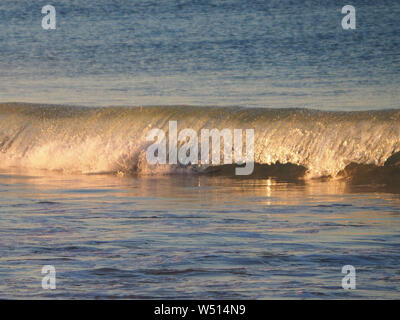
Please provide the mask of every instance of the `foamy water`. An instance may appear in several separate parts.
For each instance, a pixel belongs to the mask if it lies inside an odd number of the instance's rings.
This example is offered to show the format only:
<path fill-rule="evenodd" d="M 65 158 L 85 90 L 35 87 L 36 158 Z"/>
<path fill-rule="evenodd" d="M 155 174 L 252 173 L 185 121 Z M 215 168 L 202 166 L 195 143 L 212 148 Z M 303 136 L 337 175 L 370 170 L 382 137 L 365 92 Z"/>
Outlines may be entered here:
<path fill-rule="evenodd" d="M 146 140 L 147 133 L 152 129 L 159 128 L 168 133 L 168 121 L 177 121 L 178 129 L 192 128 L 200 134 L 201 129 L 253 129 L 255 133 L 254 158 L 255 163 L 263 165 L 282 164 L 291 164 L 304 167 L 306 171 L 305 177 L 336 176 L 350 164 L 382 166 L 400 150 L 400 128 L 399 124 L 400 112 L 395 110 L 359 112 L 327 112 L 299 109 L 268 109 L 189 107 L 144 107 L 87 108 L 17 104 L 0 104 L 0 125 L 1 167 L 16 167 L 86 173 L 116 172 L 154 174 L 175 172 L 177 168 L 171 165 L 149 165 L 145 153 L 151 142 Z"/>

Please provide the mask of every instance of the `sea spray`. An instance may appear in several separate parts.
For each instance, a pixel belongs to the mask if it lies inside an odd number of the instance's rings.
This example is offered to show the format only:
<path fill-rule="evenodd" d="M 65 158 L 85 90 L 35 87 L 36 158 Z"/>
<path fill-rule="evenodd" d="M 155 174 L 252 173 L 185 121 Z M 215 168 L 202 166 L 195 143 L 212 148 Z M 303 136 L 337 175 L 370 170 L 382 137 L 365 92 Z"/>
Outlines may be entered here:
<path fill-rule="evenodd" d="M 255 133 L 254 146 L 254 161 L 259 165 L 290 164 L 307 168 L 307 177 L 335 176 L 352 163 L 366 165 L 383 166 L 390 157 L 400 151 L 400 111 L 394 110 L 351 112 L 327 112 L 304 109 L 283 109 L 224 107 L 166 106 L 92 108 L 9 103 L 0 105 L 0 168 L 15 167 L 88 173 L 111 172 L 140 173 L 149 174 L 183 172 L 199 172 L 200 167 L 173 165 L 149 165 L 146 160 L 146 150 L 152 142 L 146 141 L 146 134 L 156 127 L 168 132 L 170 121 L 177 121 L 179 129 L 192 128 L 200 135 L 202 129 L 218 129 L 253 128 Z"/>

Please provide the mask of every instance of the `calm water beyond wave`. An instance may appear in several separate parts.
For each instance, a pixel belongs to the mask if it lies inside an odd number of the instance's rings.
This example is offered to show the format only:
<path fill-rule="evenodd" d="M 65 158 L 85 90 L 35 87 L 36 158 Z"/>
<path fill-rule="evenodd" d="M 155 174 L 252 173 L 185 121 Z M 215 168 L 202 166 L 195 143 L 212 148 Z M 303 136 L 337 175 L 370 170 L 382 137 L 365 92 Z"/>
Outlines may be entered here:
<path fill-rule="evenodd" d="M 43 3 L 29 0 L 2 0 L 0 4 L 0 102 L 12 101 L 85 105 L 167 105 L 187 104 L 204 105 L 239 105 L 257 107 L 308 107 L 324 110 L 349 110 L 399 108 L 400 60 L 399 54 L 400 4 L 397 0 L 355 0 L 350 3 L 357 9 L 357 30 L 344 31 L 341 26 L 343 0 L 308 0 L 304 1 L 282 0 L 150 0 L 130 1 L 124 0 L 72 1 L 58 0 L 50 1 L 57 11 L 57 30 L 44 32 L 41 25 Z"/>

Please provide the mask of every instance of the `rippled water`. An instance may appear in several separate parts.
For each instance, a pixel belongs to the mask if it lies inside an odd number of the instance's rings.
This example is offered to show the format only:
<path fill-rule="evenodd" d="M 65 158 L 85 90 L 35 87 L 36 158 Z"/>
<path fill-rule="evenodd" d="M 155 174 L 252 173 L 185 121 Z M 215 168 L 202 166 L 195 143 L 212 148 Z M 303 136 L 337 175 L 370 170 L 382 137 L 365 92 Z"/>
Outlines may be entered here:
<path fill-rule="evenodd" d="M 238 179 L 218 177 L 179 175 L 175 176 L 119 177 L 102 175 L 84 176 L 69 176 L 37 172 L 29 174 L 3 172 L 0 177 L 0 298 L 291 298 L 400 298 L 400 199 L 397 191 L 378 187 L 353 186 L 342 181 L 279 182 L 271 179 Z M 57 289 L 52 291 L 42 290 L 41 285 L 43 265 L 54 265 L 57 273 Z M 350 291 L 341 289 L 343 265 L 353 265 L 356 269 L 357 289 Z"/>
<path fill-rule="evenodd" d="M 50 1 L 57 11 L 57 30 L 47 32 L 41 28 L 43 3 L 27 0 L 2 0 L 0 4 L 0 103 L 18 101 L 32 103 L 36 105 L 1 104 L 0 153 L 0 298 L 335 298 L 400 298 L 400 191 L 398 181 L 398 112 L 391 110 L 400 108 L 399 1 L 352 0 L 357 12 L 357 30 L 344 31 L 341 27 L 343 1 L 242 0 L 148 0 Z M 344 169 L 348 180 L 306 180 L 283 181 L 266 178 L 264 170 L 255 178 L 243 179 L 197 174 L 155 175 L 153 170 L 143 171 L 153 175 L 121 175 L 138 172 L 137 145 L 150 126 L 165 126 L 168 120 L 179 120 L 182 127 L 206 128 L 256 128 L 256 152 L 258 164 L 293 163 L 319 176 L 335 175 Z M 42 103 L 92 106 L 151 105 L 200 105 L 214 108 L 181 107 L 88 109 L 61 107 L 43 107 Z M 41 269 L 45 264 L 56 267 L 57 290 L 43 290 Z M 343 265 L 355 266 L 357 290 L 342 290 Z M 347 111 L 339 113 L 289 109 L 281 110 L 252 109 L 247 107 L 306 108 Z M 372 109 L 380 112 L 352 113 L 348 111 Z M 59 171 L 91 173 L 78 175 L 55 173 Z M 115 175 L 95 175 L 100 172 L 111 172 Z M 239 106 L 243 108 L 218 108 L 222 106 Z M 42 171 L 21 171 L 23 167 Z M 268 171 L 276 174 L 279 166 Z"/>

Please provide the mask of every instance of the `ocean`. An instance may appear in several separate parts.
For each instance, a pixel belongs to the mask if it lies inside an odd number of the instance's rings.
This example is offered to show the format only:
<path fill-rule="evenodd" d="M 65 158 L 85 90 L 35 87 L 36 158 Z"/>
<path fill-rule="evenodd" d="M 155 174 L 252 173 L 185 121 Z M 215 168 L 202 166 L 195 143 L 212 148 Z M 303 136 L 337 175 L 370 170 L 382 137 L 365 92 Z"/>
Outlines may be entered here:
<path fill-rule="evenodd" d="M 400 23 L 399 1 L 352 1 L 357 17 L 355 30 L 342 29 L 342 1 L 141 0 L 50 1 L 56 10 L 56 30 L 43 30 L 41 8 L 49 3 L 41 1 L 2 0 L 0 6 L 0 299 L 394 299 L 400 298 Z M 254 130 L 254 170 L 250 176 L 235 175 L 236 164 L 150 164 L 146 155 L 149 131 L 155 129 L 169 133 L 171 120 L 176 122 L 179 131 L 189 128 L 199 138 L 204 130 Z M 56 272 L 56 289 L 43 288 L 43 266 L 52 266 Z M 344 287 L 353 282 L 352 291 Z M 355 273 L 345 272 L 348 265 Z"/>

